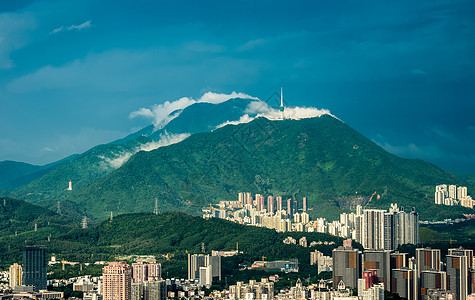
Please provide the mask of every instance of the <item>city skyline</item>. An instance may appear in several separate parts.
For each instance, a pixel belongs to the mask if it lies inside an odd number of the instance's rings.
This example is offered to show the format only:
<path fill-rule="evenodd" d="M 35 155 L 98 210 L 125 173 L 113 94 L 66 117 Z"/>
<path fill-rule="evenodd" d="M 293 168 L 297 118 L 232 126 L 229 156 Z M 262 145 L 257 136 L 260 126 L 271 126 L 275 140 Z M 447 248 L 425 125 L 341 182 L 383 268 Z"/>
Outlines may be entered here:
<path fill-rule="evenodd" d="M 318 1 L 291 5 L 286 1 L 256 3 L 247 1 L 238 4 L 209 2 L 197 3 L 186 1 L 176 4 L 114 2 L 25 0 L 0 3 L 0 37 L 8 43 L 0 43 L 0 128 L 0 161 L 9 159 L 37 164 L 45 164 L 122 137 L 153 122 L 149 118 L 129 118 L 132 113 L 184 97 L 199 99 L 208 91 L 221 94 L 242 93 L 265 100 L 284 86 L 284 101 L 290 106 L 301 106 L 325 109 L 390 152 L 404 157 L 424 159 L 450 171 L 475 172 L 475 157 L 471 151 L 475 145 L 475 125 L 472 114 L 475 110 L 471 85 L 475 76 L 472 66 L 474 59 L 475 5 L 469 1 L 433 1 L 381 3 L 344 1 L 343 5 Z"/>

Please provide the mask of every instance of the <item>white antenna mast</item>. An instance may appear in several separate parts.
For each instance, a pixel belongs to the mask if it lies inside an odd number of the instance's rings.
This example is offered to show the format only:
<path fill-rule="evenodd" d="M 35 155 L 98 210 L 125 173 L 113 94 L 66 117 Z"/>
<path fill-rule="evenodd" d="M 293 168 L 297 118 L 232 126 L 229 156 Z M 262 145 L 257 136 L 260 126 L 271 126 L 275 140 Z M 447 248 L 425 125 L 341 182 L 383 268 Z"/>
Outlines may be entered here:
<path fill-rule="evenodd" d="M 281 103 L 279 109 L 281 112 L 281 118 L 284 119 L 284 110 L 283 95 L 283 89 L 281 86 Z"/>

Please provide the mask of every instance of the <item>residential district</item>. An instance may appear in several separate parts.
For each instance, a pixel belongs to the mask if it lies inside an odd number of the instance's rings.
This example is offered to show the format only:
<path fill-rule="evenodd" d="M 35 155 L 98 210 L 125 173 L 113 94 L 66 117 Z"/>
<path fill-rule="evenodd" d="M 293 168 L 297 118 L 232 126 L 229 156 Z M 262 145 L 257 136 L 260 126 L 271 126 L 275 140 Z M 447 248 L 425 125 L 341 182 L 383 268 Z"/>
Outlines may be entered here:
<path fill-rule="evenodd" d="M 48 253 L 47 245 L 24 245 L 23 250 L 23 262 L 11 265 L 8 271 L 1 273 L 0 278 L 9 283 L 1 285 L 0 299 L 64 299 L 64 292 L 51 291 L 51 287 L 59 287 L 72 284 L 73 290 L 83 293 L 83 299 L 91 300 L 203 299 L 244 299 L 249 300 L 286 299 L 384 299 L 387 290 L 409 300 L 442 299 L 475 299 L 475 274 L 473 249 L 451 248 L 444 259 L 440 249 L 416 248 L 414 257 L 394 250 L 402 244 L 419 244 L 419 220 L 414 208 L 408 213 L 393 203 L 388 210 L 357 208 L 355 213 L 341 213 L 339 221 L 328 222 L 324 219 L 310 220 L 305 197 L 299 209 L 299 202 L 288 199 L 284 211 L 281 197 L 268 196 L 266 204 L 262 195 L 256 195 L 254 200 L 248 193 L 240 193 L 238 201 L 221 202 L 218 210 L 212 207 L 205 211 L 205 218 L 217 217 L 252 226 L 268 227 L 280 231 L 323 232 L 347 238 L 340 247 L 333 249 L 330 257 L 315 249 L 309 255 L 310 265 L 314 265 L 318 273 L 331 272 L 330 280 L 321 279 L 318 283 L 310 284 L 298 279 L 294 285 L 284 289 L 274 288 L 286 273 L 299 273 L 299 261 L 292 258 L 276 261 L 257 260 L 252 265 L 241 268 L 266 270 L 269 276 L 246 282 L 241 281 L 218 290 L 209 289 L 216 283 L 222 282 L 222 258 L 242 254 L 237 245 L 235 250 L 225 251 L 213 251 L 209 254 L 188 254 L 188 278 L 164 278 L 161 266 L 153 256 L 136 256 L 118 257 L 114 262 L 94 262 L 102 265 L 102 276 L 94 277 L 90 275 L 60 280 L 47 280 L 47 266 L 57 264 L 76 264 L 72 262 L 56 260 L 56 255 Z M 319 245 L 333 245 L 335 242 L 310 240 L 304 236 L 297 240 L 289 236 L 281 241 L 286 244 L 294 244 L 300 247 L 313 247 Z M 365 250 L 360 250 L 353 244 L 353 240 L 359 242 Z"/>

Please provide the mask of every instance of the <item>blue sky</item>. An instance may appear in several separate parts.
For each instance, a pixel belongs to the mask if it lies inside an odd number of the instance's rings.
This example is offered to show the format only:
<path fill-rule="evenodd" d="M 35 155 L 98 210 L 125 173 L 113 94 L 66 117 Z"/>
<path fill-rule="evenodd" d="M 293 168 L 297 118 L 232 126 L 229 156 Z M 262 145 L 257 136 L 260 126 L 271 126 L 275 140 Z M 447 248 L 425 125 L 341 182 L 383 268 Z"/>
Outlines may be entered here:
<path fill-rule="evenodd" d="M 451 171 L 475 172 L 475 3 L 468 1 L 262 1 L 102 1 L 77 1 L 0 1 L 0 160 L 16 160 L 39 164 L 47 163 L 121 137 L 148 124 L 150 120 L 129 117 L 130 113 L 141 108 L 185 97 L 197 98 L 209 91 L 220 93 L 241 92 L 264 99 L 283 86 L 287 102 L 292 105 L 325 108 L 358 131 L 398 156 L 424 159 Z"/>

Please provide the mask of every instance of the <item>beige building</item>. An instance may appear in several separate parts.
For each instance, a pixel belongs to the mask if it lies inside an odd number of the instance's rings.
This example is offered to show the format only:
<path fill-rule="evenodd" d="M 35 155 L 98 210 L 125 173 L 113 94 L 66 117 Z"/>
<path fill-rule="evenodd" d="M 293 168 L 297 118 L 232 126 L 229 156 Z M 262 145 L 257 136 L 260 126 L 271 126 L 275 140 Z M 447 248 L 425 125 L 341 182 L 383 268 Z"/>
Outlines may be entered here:
<path fill-rule="evenodd" d="M 17 286 L 21 286 L 22 284 L 22 266 L 16 263 L 15 263 L 9 267 L 9 284 L 11 289 L 13 289 Z"/>
<path fill-rule="evenodd" d="M 109 262 L 109 264 L 103 268 L 103 300 L 131 300 L 131 290 L 132 270 L 130 266 L 124 262 Z"/>

